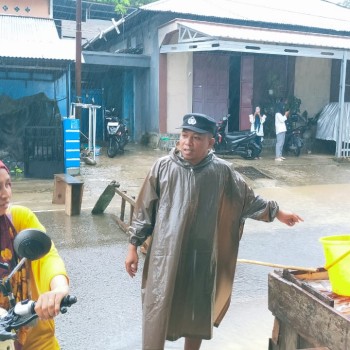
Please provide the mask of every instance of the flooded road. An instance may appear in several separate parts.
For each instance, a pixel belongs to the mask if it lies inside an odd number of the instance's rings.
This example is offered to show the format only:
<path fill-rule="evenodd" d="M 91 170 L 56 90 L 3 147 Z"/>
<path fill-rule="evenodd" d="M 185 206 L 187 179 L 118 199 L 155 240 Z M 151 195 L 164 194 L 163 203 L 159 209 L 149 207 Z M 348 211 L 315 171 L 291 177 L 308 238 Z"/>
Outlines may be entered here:
<path fill-rule="evenodd" d="M 51 204 L 52 194 L 52 181 L 19 180 L 14 183 L 14 201 L 34 209 L 58 248 L 65 261 L 71 280 L 71 294 L 78 296 L 78 302 L 64 315 L 57 316 L 57 334 L 63 350 L 103 349 L 108 350 L 141 350 L 141 307 L 140 288 L 143 260 L 142 254 L 138 275 L 132 280 L 124 271 L 124 262 L 128 245 L 126 234 L 116 225 L 113 215 L 120 212 L 120 201 L 115 197 L 103 215 L 91 216 L 91 209 L 99 196 L 110 181 L 117 180 L 130 195 L 136 195 L 144 177 L 153 161 L 165 152 L 131 148 L 122 158 L 109 159 L 101 156 L 96 167 L 82 166 L 81 175 L 85 182 L 82 212 L 80 216 L 70 217 L 64 214 L 64 206 Z M 326 235 L 350 233 L 350 165 L 335 163 L 329 156 L 307 156 L 291 159 L 276 165 L 271 157 L 265 156 L 260 163 L 236 159 L 230 160 L 237 166 L 253 166 L 270 176 L 266 179 L 246 179 L 256 192 L 266 198 L 277 200 L 282 208 L 295 211 L 303 217 L 305 222 L 290 228 L 276 221 L 270 224 L 247 220 L 238 258 L 250 259 L 278 264 L 318 267 L 324 266 L 323 250 L 317 239 Z M 231 306 L 220 327 L 214 330 L 214 339 L 203 342 L 202 349 L 207 350 L 264 350 L 268 349 L 268 340 L 271 335 L 273 318 L 267 307 L 267 277 L 272 268 L 247 264 L 238 264 Z M 183 349 L 183 340 L 167 342 L 165 349 Z"/>

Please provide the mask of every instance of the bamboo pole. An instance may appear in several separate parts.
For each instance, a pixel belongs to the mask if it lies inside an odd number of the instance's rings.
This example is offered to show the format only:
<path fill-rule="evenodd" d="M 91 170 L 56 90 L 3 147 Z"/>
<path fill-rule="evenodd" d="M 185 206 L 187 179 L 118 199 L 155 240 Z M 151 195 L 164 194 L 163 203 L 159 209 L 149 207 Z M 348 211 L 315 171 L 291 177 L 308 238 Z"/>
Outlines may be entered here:
<path fill-rule="evenodd" d="M 311 272 L 317 272 L 318 270 L 317 268 L 303 267 L 299 266 L 287 265 L 276 264 L 267 262 L 258 261 L 254 260 L 242 259 L 237 259 L 237 262 L 242 263 L 252 264 L 265 266 L 279 268 L 294 270 L 297 270 Z"/>
<path fill-rule="evenodd" d="M 289 265 L 274 264 L 274 263 L 265 262 L 253 260 L 243 259 L 237 259 L 238 264 L 239 263 L 243 263 L 259 265 L 277 268 L 296 270 L 308 272 L 319 272 L 319 269 L 317 268 L 305 267 Z M 145 254 L 147 253 L 148 246 L 148 242 L 151 238 L 150 236 L 144 243 L 141 247 L 141 252 Z"/>

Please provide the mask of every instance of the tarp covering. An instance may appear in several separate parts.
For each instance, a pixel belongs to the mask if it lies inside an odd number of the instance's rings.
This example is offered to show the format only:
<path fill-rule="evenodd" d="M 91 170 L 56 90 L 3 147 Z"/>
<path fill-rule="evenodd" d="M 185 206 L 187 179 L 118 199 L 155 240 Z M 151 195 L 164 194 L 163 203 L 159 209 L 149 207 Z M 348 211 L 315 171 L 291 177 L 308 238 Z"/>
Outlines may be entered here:
<path fill-rule="evenodd" d="M 320 114 L 317 123 L 316 139 L 330 140 L 337 141 L 339 137 L 338 136 L 340 119 L 339 116 L 339 102 L 327 104 L 323 109 Z M 342 126 L 343 134 L 342 141 L 350 142 L 350 103 L 344 103 L 344 113 L 345 117 L 342 122 Z"/>
<path fill-rule="evenodd" d="M 23 161 L 24 153 L 24 133 L 26 127 L 55 126 L 60 124 L 61 117 L 59 111 L 56 101 L 49 99 L 43 92 L 35 95 L 23 97 L 16 100 L 4 95 L 0 95 L 0 159 L 8 155 L 13 159 L 17 161 Z"/>

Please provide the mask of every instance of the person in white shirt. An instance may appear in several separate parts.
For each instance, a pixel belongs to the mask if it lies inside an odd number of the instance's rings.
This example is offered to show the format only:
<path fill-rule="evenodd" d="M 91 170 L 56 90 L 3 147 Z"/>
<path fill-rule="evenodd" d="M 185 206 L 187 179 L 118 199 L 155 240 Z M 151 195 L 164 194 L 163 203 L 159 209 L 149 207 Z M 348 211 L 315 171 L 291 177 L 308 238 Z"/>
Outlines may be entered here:
<path fill-rule="evenodd" d="M 277 161 L 281 161 L 285 160 L 285 159 L 282 155 L 286 132 L 287 130 L 285 122 L 286 121 L 288 117 L 290 112 L 288 108 L 285 112 L 283 106 L 279 106 L 275 115 L 275 119 L 276 139 L 276 156 L 275 160 Z"/>
<path fill-rule="evenodd" d="M 256 132 L 256 140 L 255 138 L 256 143 L 260 146 L 261 149 L 262 145 L 262 144 L 264 133 L 263 125 L 266 119 L 266 115 L 262 114 L 259 106 L 256 106 L 254 114 L 249 114 L 249 120 L 251 124 L 251 127 L 250 131 L 255 132 Z M 261 157 L 257 157 L 258 159 Z"/>

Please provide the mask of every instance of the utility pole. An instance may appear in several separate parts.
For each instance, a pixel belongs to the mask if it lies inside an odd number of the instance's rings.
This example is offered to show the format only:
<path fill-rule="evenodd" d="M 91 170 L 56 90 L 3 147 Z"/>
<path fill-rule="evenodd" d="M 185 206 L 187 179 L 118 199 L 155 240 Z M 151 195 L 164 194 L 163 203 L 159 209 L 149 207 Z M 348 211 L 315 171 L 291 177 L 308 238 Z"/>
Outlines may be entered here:
<path fill-rule="evenodd" d="M 77 0 L 76 3 L 76 53 L 75 76 L 76 97 L 76 101 L 78 103 L 82 103 L 81 96 L 81 55 L 82 33 L 81 29 L 82 13 L 82 0 Z M 81 115 L 81 109 L 80 107 L 76 109 L 77 115 L 76 114 L 77 119 L 80 119 Z"/>

